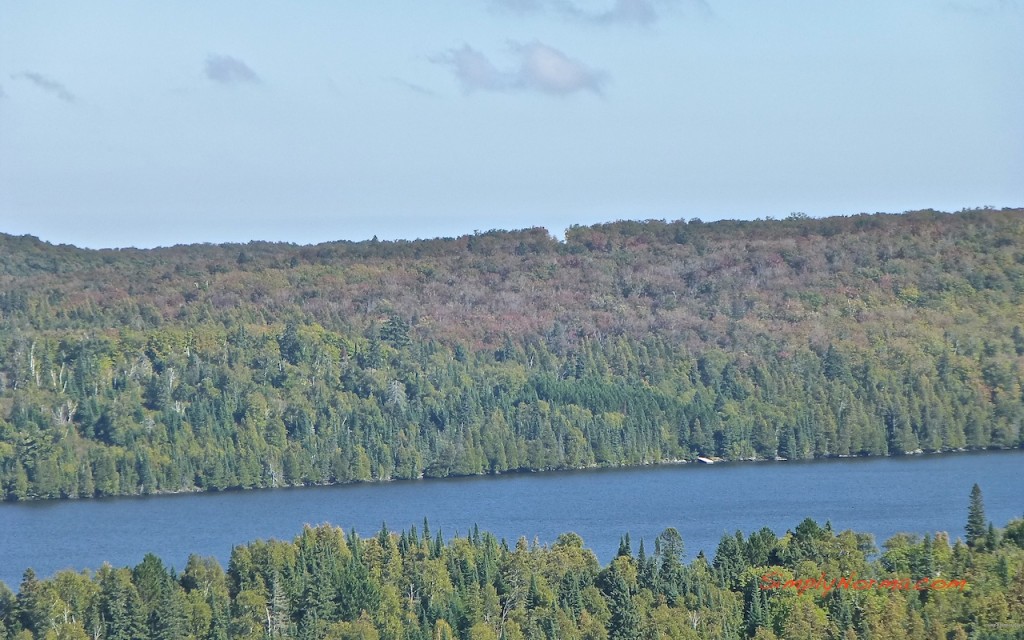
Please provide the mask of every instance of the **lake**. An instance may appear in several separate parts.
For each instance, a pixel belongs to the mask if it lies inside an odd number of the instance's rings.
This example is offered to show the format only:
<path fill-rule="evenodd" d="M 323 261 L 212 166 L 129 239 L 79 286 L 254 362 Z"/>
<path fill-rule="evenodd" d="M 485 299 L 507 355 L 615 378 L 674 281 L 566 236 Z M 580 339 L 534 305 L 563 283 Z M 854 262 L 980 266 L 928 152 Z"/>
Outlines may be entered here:
<path fill-rule="evenodd" d="M 1001 527 L 1011 518 L 1024 516 L 1024 450 L 890 457 L 798 462 L 696 464 L 337 486 L 127 498 L 0 504 L 0 580 L 16 590 L 25 568 L 31 566 L 43 577 L 65 568 L 97 569 L 105 560 L 116 566 L 134 566 L 150 551 L 180 571 L 191 553 L 217 557 L 225 568 L 233 545 L 261 538 L 292 539 L 305 524 L 332 523 L 369 537 L 385 522 L 392 531 L 421 526 L 428 517 L 432 533 L 440 529 L 446 539 L 457 533 L 464 535 L 475 524 L 513 543 L 521 536 L 550 544 L 561 532 L 576 531 L 605 563 L 615 554 L 620 536 L 629 531 L 635 552 L 642 537 L 651 551 L 654 537 L 669 525 L 681 532 L 690 558 L 702 549 L 710 557 L 723 533 L 751 532 L 767 525 L 781 535 L 808 516 L 835 528 L 873 533 L 879 545 L 896 532 L 946 532 L 962 538 L 971 486 L 976 482 L 982 487 L 987 517 Z"/>

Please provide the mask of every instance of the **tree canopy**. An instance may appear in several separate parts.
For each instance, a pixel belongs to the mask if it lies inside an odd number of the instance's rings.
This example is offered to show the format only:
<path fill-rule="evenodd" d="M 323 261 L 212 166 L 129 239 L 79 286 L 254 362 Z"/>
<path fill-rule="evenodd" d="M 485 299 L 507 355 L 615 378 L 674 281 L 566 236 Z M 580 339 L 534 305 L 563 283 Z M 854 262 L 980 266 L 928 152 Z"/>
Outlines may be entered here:
<path fill-rule="evenodd" d="M 976 210 L 749 222 L 620 222 L 569 229 L 561 242 L 542 229 L 495 231 L 448 239 L 363 243 L 196 245 L 144 250 L 86 250 L 0 234 L 0 493 L 9 500 L 213 490 L 653 463 L 671 460 L 829 457 L 1022 446 L 1024 413 L 1024 210 Z"/>
<path fill-rule="evenodd" d="M 577 534 L 563 534 L 552 545 L 528 544 L 524 538 L 513 546 L 477 529 L 446 541 L 428 530 L 382 531 L 366 540 L 331 525 L 308 526 L 291 541 L 257 541 L 234 547 L 226 570 L 215 560 L 193 555 L 179 574 L 151 554 L 131 569 L 104 566 L 94 573 L 63 571 L 42 579 L 27 569 L 16 595 L 0 582 L 0 640 L 43 638 L 222 640 L 241 638 L 291 640 L 318 638 L 389 640 L 519 640 L 534 638 L 549 640 L 811 638 L 846 640 L 896 636 L 917 639 L 982 637 L 996 639 L 1020 637 L 1024 611 L 1024 519 L 995 532 L 992 545 L 969 547 L 943 533 L 923 536 L 901 534 L 886 542 L 879 556 L 870 535 L 835 531 L 808 518 L 779 538 L 769 530 L 725 536 L 710 563 L 702 554 L 687 565 L 677 556 L 684 542 L 674 528 L 658 536 L 658 553 L 646 556 L 642 540 L 635 555 L 625 549 L 603 567 Z"/>

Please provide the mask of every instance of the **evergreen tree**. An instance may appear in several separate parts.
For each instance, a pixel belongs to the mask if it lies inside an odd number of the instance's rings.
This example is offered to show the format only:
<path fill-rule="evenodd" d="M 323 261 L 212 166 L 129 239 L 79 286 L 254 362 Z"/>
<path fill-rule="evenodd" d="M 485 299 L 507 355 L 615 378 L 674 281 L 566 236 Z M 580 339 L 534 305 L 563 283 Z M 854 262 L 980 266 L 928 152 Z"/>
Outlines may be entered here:
<path fill-rule="evenodd" d="M 971 489 L 967 521 L 965 529 L 966 533 L 966 541 L 969 547 L 974 547 L 984 540 L 987 530 L 987 525 L 983 502 L 982 493 L 979 486 L 976 482 Z"/>
<path fill-rule="evenodd" d="M 132 573 L 125 569 L 114 569 L 107 565 L 98 572 L 100 590 L 99 599 L 99 617 L 105 631 L 105 637 L 109 640 L 134 640 L 145 637 L 146 620 L 143 614 L 144 605 L 132 580 Z"/>
<path fill-rule="evenodd" d="M 47 609 L 41 593 L 42 587 L 33 569 L 29 568 L 24 572 L 22 581 L 17 596 L 16 605 L 18 613 L 17 618 L 21 628 L 37 634 L 43 634 L 47 628 Z"/>
<path fill-rule="evenodd" d="M 735 536 L 724 534 L 719 543 L 714 557 L 713 566 L 717 570 L 724 585 L 731 589 L 737 589 L 740 583 L 742 572 L 746 570 L 745 543 L 741 532 L 737 531 Z"/>
<path fill-rule="evenodd" d="M 683 567 L 682 560 L 685 550 L 683 539 L 681 535 L 674 527 L 669 527 L 659 534 L 655 540 L 655 555 L 659 563 L 657 574 L 660 591 L 673 603 L 678 598 L 683 580 Z"/>
<path fill-rule="evenodd" d="M 617 553 L 617 557 L 625 556 L 630 558 L 632 555 L 630 539 L 628 532 L 623 536 L 620 539 Z"/>
<path fill-rule="evenodd" d="M 640 640 L 640 617 L 628 585 L 618 568 L 617 564 L 613 562 L 608 579 L 608 605 L 611 612 L 611 620 L 609 624 L 609 640 Z"/>

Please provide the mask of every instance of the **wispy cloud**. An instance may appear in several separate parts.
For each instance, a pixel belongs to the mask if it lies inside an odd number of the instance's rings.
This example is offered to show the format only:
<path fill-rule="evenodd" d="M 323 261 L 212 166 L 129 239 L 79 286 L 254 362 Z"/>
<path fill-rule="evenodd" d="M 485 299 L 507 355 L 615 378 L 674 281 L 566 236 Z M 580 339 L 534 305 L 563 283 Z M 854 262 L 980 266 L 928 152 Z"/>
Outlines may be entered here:
<path fill-rule="evenodd" d="M 683 10 L 711 16 L 712 12 L 706 0 L 613 0 L 607 8 L 597 10 L 585 7 L 572 0 L 488 0 L 492 9 L 519 14 L 533 13 L 547 10 L 576 21 L 600 25 L 650 25 L 661 19 L 665 12 L 675 10 Z"/>
<path fill-rule="evenodd" d="M 61 83 L 38 72 L 27 71 L 19 74 L 12 75 L 11 79 L 25 79 L 41 90 L 50 94 L 65 102 L 72 103 L 76 102 L 76 96 Z"/>
<path fill-rule="evenodd" d="M 483 53 L 465 44 L 461 49 L 453 49 L 432 58 L 433 62 L 449 66 L 456 77 L 467 91 L 479 90 L 490 91 L 502 91 L 514 88 L 515 82 L 515 72 L 499 70 Z"/>
<path fill-rule="evenodd" d="M 260 77 L 244 62 L 231 56 L 218 54 L 209 54 L 205 62 L 204 70 L 206 77 L 212 81 L 225 85 L 238 84 L 257 84 L 261 83 Z"/>
<path fill-rule="evenodd" d="M 407 90 L 424 96 L 435 97 L 437 95 L 434 91 L 422 86 L 397 77 L 391 77 L 387 80 Z"/>
<path fill-rule="evenodd" d="M 484 54 L 468 45 L 448 51 L 431 59 L 436 63 L 449 66 L 466 91 L 534 91 L 556 95 L 565 95 L 581 91 L 589 91 L 600 95 L 607 77 L 606 73 L 567 56 L 559 50 L 537 41 L 527 44 L 511 43 L 510 50 L 518 63 L 507 68 L 499 68 Z"/>

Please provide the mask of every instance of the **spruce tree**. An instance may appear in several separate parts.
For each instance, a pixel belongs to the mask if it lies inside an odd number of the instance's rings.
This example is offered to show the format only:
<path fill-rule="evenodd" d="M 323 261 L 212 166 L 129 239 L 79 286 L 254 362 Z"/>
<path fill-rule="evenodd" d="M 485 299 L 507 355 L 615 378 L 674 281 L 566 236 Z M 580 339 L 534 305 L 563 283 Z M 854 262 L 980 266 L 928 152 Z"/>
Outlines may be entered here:
<path fill-rule="evenodd" d="M 618 550 L 616 556 L 619 557 L 623 556 L 630 557 L 632 556 L 630 539 L 628 531 L 624 536 L 620 538 Z"/>
<path fill-rule="evenodd" d="M 982 494 L 979 486 L 976 482 L 971 490 L 967 521 L 965 529 L 966 533 L 966 541 L 968 545 L 973 548 L 977 546 L 979 542 L 982 542 L 987 532 L 985 515 Z"/>
<path fill-rule="evenodd" d="M 608 627 L 610 640 L 640 640 L 640 616 L 627 583 L 614 562 L 609 573 L 607 595 L 611 617 Z"/>

